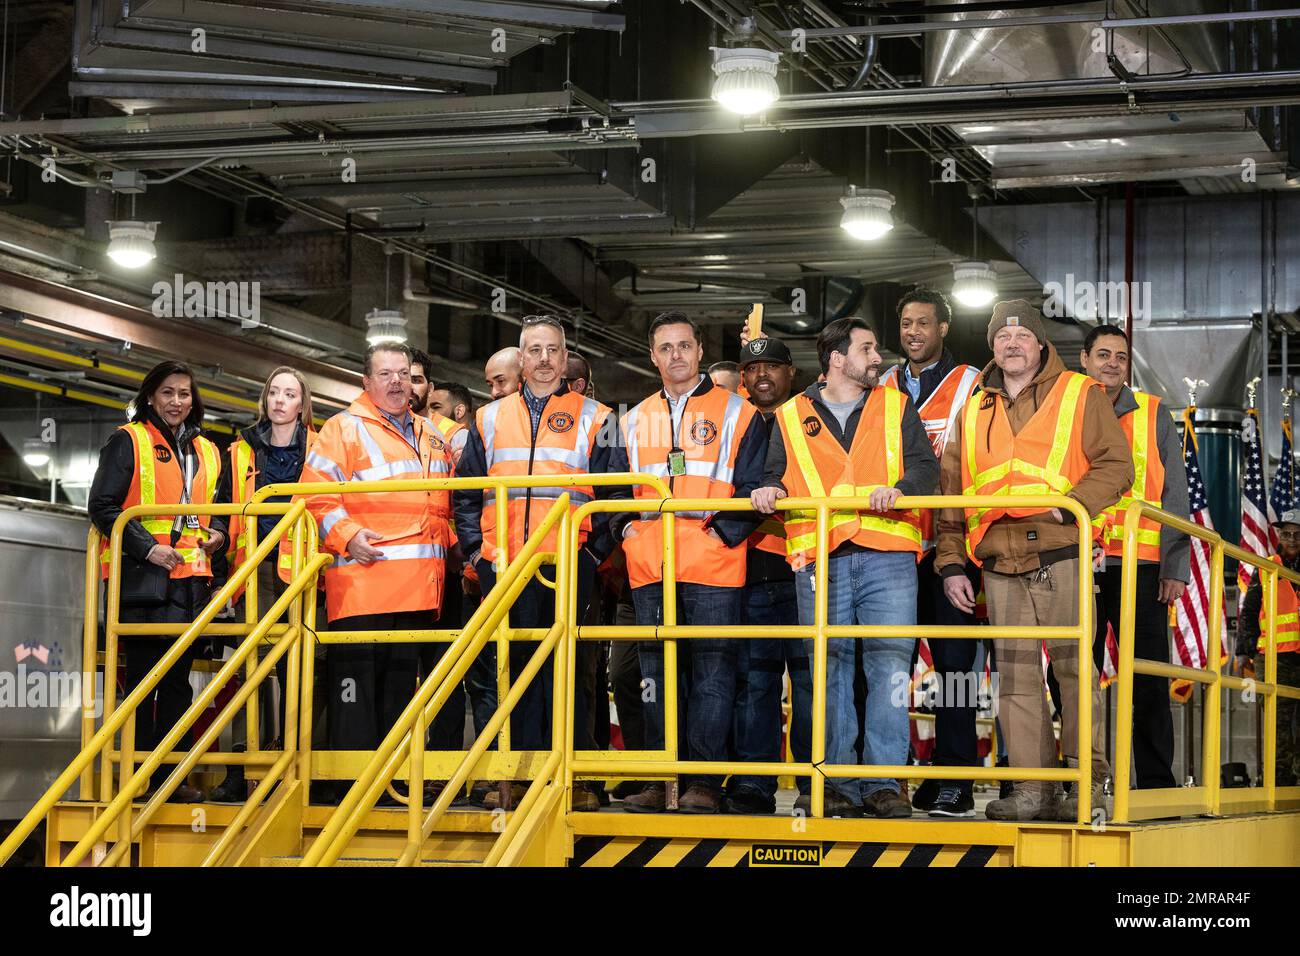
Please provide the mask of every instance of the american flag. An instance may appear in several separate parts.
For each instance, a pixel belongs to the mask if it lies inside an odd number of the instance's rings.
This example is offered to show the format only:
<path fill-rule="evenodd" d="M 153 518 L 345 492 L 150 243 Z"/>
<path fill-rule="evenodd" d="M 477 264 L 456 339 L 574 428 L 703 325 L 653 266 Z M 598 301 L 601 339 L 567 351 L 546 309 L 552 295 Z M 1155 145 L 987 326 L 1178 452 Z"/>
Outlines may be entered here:
<path fill-rule="evenodd" d="M 1211 552 L 1208 543 L 1194 536 L 1191 541 L 1191 581 L 1175 607 L 1175 643 L 1181 663 L 1187 667 L 1204 668 L 1207 658 L 1207 646 Z M 1197 441 L 1193 424 L 1194 406 L 1184 410 L 1184 435 L 1183 444 L 1189 495 L 1189 506 L 1192 522 L 1212 531 L 1213 524 L 1197 454 Z M 1221 618 L 1221 661 L 1227 658 L 1226 613 Z"/>
<path fill-rule="evenodd" d="M 1259 422 L 1257 410 L 1251 407 L 1243 424 L 1242 433 L 1245 468 L 1242 485 L 1240 547 L 1252 553 L 1266 558 L 1277 552 L 1276 532 L 1271 525 L 1277 514 L 1265 499 Z M 1253 575 L 1253 568 L 1243 562 L 1238 567 L 1239 610 Z"/>
<path fill-rule="evenodd" d="M 1274 475 L 1269 495 L 1269 504 L 1274 518 L 1295 507 L 1295 472 L 1293 463 L 1292 438 L 1292 425 L 1289 417 L 1282 420 L 1282 446 L 1278 469 Z"/>

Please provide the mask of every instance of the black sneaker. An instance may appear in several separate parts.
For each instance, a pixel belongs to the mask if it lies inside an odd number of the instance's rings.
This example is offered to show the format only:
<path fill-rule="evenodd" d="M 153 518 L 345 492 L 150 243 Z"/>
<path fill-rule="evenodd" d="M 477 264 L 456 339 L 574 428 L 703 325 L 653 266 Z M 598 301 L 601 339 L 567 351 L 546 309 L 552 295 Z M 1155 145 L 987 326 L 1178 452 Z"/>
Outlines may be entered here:
<path fill-rule="evenodd" d="M 959 786 L 948 785 L 941 788 L 938 795 L 928 812 L 930 817 L 969 818 L 974 817 L 973 795 Z"/>
<path fill-rule="evenodd" d="M 942 781 L 931 779 L 927 779 L 922 782 L 912 797 L 911 802 L 914 809 L 920 811 L 928 811 L 932 808 L 940 793 Z"/>
<path fill-rule="evenodd" d="M 243 773 L 228 772 L 227 777 L 215 788 L 208 795 L 208 800 L 213 803 L 226 804 L 244 803 L 248 796 L 248 787 Z"/>
<path fill-rule="evenodd" d="M 728 794 L 725 799 L 724 812 L 731 814 L 748 815 L 770 815 L 775 813 L 776 805 L 774 796 L 769 796 L 751 788 L 740 788 L 736 792 Z"/>

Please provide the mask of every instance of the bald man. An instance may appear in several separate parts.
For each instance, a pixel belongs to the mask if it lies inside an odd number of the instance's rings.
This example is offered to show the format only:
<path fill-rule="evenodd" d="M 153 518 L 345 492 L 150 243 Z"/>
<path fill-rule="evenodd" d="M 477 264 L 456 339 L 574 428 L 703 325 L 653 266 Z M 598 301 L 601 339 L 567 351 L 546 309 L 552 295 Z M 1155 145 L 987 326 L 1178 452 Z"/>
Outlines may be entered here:
<path fill-rule="evenodd" d="M 515 393 L 520 389 L 522 382 L 522 368 L 519 348 L 513 346 L 502 349 L 489 358 L 485 366 L 485 377 L 487 386 L 494 401 Z"/>

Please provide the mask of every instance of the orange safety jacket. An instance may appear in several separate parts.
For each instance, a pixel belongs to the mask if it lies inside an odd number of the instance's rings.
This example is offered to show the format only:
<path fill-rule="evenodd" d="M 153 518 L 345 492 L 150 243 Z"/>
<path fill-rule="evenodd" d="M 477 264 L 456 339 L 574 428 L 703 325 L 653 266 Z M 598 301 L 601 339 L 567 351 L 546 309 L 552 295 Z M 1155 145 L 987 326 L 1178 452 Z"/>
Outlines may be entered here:
<path fill-rule="evenodd" d="M 639 403 L 620 422 L 631 473 L 649 473 L 666 481 L 674 498 L 732 498 L 735 492 L 734 473 L 741 442 L 758 410 L 742 397 L 717 386 L 687 397 L 674 436 L 674 423 L 667 397 L 662 390 Z M 706 523 L 716 512 L 701 511 L 675 512 L 675 582 L 739 588 L 745 584 L 747 548 L 743 546 L 731 547 L 707 531 Z M 629 523 L 622 540 L 631 588 L 662 581 L 665 542 L 661 517 L 657 512 L 643 512 Z M 670 475 L 669 458 L 675 446 L 684 455 L 684 474 Z M 640 484 L 634 488 L 634 498 L 658 498 L 655 490 Z"/>
<path fill-rule="evenodd" d="M 895 388 L 872 388 L 866 400 L 848 453 L 821 419 L 808 395 L 800 394 L 783 405 L 777 415 L 786 454 L 786 470 L 781 482 L 791 498 L 866 497 L 880 487 L 894 487 L 903 476 L 902 418 L 908 397 Z M 878 512 L 843 510 L 830 512 L 828 555 L 847 541 L 878 551 L 910 551 L 920 557 L 922 537 L 920 517 L 916 510 Z M 816 513 L 812 511 L 788 511 L 784 512 L 789 564 L 797 571 L 815 563 L 816 555 Z"/>
<path fill-rule="evenodd" d="M 150 420 L 118 426 L 131 435 L 135 456 L 132 480 L 122 505 L 122 510 L 139 505 L 178 504 L 183 498 L 184 480 L 181 464 L 163 435 Z M 192 528 L 187 525 L 174 546 L 183 559 L 170 571 L 170 577 L 176 579 L 194 576 L 211 576 L 211 564 L 199 544 L 210 537 L 210 516 L 202 515 L 197 518 L 198 527 Z M 215 444 L 201 435 L 193 439 L 198 465 L 190 490 L 190 503 L 198 505 L 213 503 L 220 474 L 220 453 Z M 137 519 L 159 544 L 171 546 L 171 532 L 176 516 L 156 515 Z M 105 538 L 100 549 L 101 577 L 107 579 L 109 571 L 109 539 Z"/>
<path fill-rule="evenodd" d="M 972 366 L 958 364 L 950 371 L 917 410 L 936 455 L 941 460 L 946 443 L 954 428 L 957 419 L 977 384 L 980 370 Z M 935 512 L 932 508 L 920 511 L 923 538 L 922 551 L 929 551 L 935 545 Z M 880 384 L 909 394 L 902 382 L 903 366 L 894 366 L 880 379 Z"/>
<path fill-rule="evenodd" d="M 1162 414 L 1158 397 L 1134 390 L 1133 395 L 1139 408 L 1119 418 L 1133 457 L 1135 475 L 1132 487 L 1122 495 L 1118 503 L 1102 513 L 1103 545 L 1107 555 L 1122 556 L 1124 513 L 1134 501 L 1144 501 L 1157 507 L 1161 506 L 1165 475 L 1165 468 L 1159 453 L 1157 440 L 1158 416 Z M 1145 561 L 1160 562 L 1160 525 L 1154 520 L 1145 517 L 1140 520 L 1137 535 L 1137 559 Z"/>
<path fill-rule="evenodd" d="M 231 498 L 233 504 L 242 504 L 251 501 L 256 489 L 257 474 L 255 456 L 252 446 L 241 436 L 231 443 L 228 449 L 231 467 Z M 230 518 L 229 566 L 231 574 L 243 564 L 248 548 L 249 528 L 257 518 L 246 520 L 243 515 L 236 513 Z M 291 580 L 292 560 L 292 550 L 296 534 L 295 526 L 280 542 L 277 560 L 277 572 L 281 580 L 287 583 Z M 313 428 L 307 428 L 305 454 L 310 454 L 316 442 L 317 434 Z M 241 587 L 232 600 L 238 600 L 245 590 Z M 324 588 L 322 579 L 317 586 Z"/>
<path fill-rule="evenodd" d="M 1279 576 L 1277 580 L 1276 597 L 1276 636 L 1278 653 L 1293 652 L 1300 652 L 1300 603 L 1291 582 Z M 1265 653 L 1267 642 L 1267 607 L 1262 604 L 1259 619 L 1261 630 L 1257 645 L 1258 653 Z M 1277 555 L 1271 555 L 1269 559 L 1285 566 L 1283 559 Z"/>
<path fill-rule="evenodd" d="M 1047 398 L 1017 434 L 1013 434 L 1000 394 L 988 393 L 970 398 L 964 410 L 963 435 L 965 447 L 961 456 L 963 495 L 1030 495 L 1065 494 L 1086 474 L 1090 463 L 1082 449 L 1082 429 L 1087 388 L 1101 388 L 1100 383 L 1085 375 L 1066 371 L 1058 376 Z M 966 546 L 969 557 L 979 565 L 975 551 L 990 525 L 1003 518 L 1019 518 L 1041 513 L 1048 509 L 1013 507 L 967 508 Z M 1093 521 L 1094 540 L 1100 540 L 1101 523 Z"/>
<path fill-rule="evenodd" d="M 347 494 L 325 493 L 306 496 L 307 506 L 319 524 L 323 548 L 338 557 L 325 573 L 327 614 L 330 621 L 359 615 L 440 609 L 442 601 L 449 534 L 449 492 L 441 490 Z M 433 426 L 421 416 L 412 414 L 415 442 L 414 447 L 363 392 L 346 411 L 333 416 L 324 424 L 303 467 L 302 482 L 393 481 L 450 477 L 449 456 L 433 447 Z M 365 566 L 348 555 L 347 545 L 362 528 L 379 533 L 369 544 L 383 553 L 383 558 Z"/>
<path fill-rule="evenodd" d="M 550 396 L 534 436 L 531 416 L 522 392 L 516 392 L 477 410 L 476 421 L 484 450 L 488 477 L 565 476 L 589 474 L 592 452 L 611 412 L 607 406 L 569 390 Z M 569 493 L 571 512 L 594 498 L 594 488 L 589 485 L 507 489 L 507 559 L 519 553 L 532 529 L 539 525 L 562 494 Z M 496 490 L 486 489 L 481 517 L 481 556 L 493 563 L 498 553 Z M 543 552 L 557 550 L 558 527 L 553 529 L 539 548 Z M 579 528 L 579 544 L 585 542 L 592 524 L 589 516 Z"/>
<path fill-rule="evenodd" d="M 465 426 L 436 412 L 428 411 L 426 416 L 434 427 L 435 433 L 433 437 L 435 449 L 440 449 L 445 446 L 449 455 L 453 438 L 459 433 L 466 430 Z"/>

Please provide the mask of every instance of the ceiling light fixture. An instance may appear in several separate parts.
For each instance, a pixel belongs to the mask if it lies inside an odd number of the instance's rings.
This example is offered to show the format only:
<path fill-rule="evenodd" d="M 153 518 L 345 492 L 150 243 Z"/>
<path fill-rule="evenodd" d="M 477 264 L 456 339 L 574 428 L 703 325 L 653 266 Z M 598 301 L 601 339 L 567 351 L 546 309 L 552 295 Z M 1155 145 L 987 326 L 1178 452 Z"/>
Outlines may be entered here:
<path fill-rule="evenodd" d="M 39 437 L 24 439 L 22 456 L 24 463 L 33 468 L 42 468 L 49 464 L 51 458 L 48 445 Z"/>
<path fill-rule="evenodd" d="M 893 228 L 894 224 L 891 210 L 895 202 L 894 196 L 887 191 L 876 189 L 862 189 L 850 184 L 848 195 L 841 198 L 840 203 L 845 208 L 839 225 L 855 239 L 866 241 L 879 239 Z"/>
<path fill-rule="evenodd" d="M 779 99 L 779 90 L 776 79 L 780 57 L 778 53 L 755 47 L 714 48 L 713 70 L 715 77 L 712 88 L 711 98 L 730 111 L 746 116 L 758 113 Z"/>
<path fill-rule="evenodd" d="M 107 255 L 116 263 L 125 268 L 133 269 L 140 268 L 156 258 L 154 239 L 158 222 L 146 222 L 130 220 L 108 221 L 110 238 L 107 249 Z"/>
<path fill-rule="evenodd" d="M 374 308 L 366 316 L 367 329 L 366 340 L 370 346 L 386 343 L 405 343 L 407 339 L 406 327 L 407 319 L 400 310 Z"/>
<path fill-rule="evenodd" d="M 968 261 L 955 264 L 953 268 L 954 276 L 952 295 L 963 306 L 973 309 L 983 308 L 992 303 L 998 294 L 997 275 L 989 261 Z"/>

